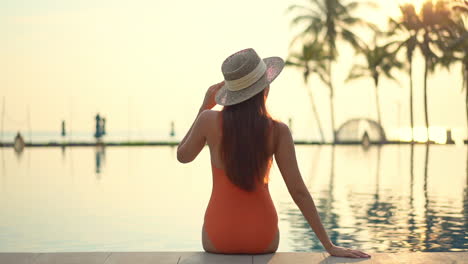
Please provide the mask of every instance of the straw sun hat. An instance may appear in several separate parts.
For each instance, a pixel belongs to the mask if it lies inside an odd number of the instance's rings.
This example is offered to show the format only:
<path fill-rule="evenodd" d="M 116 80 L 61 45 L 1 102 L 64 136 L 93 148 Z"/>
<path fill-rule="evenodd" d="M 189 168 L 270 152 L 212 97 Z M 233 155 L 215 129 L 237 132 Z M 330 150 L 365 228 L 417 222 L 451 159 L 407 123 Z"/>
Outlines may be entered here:
<path fill-rule="evenodd" d="M 223 63 L 221 69 L 224 76 L 224 84 L 217 93 L 215 97 L 216 103 L 224 106 L 237 104 L 247 100 L 260 92 L 265 88 L 277 77 L 284 67 L 284 61 L 278 57 L 272 57 L 261 59 L 253 49 L 246 49 L 235 53 L 228 57 Z"/>

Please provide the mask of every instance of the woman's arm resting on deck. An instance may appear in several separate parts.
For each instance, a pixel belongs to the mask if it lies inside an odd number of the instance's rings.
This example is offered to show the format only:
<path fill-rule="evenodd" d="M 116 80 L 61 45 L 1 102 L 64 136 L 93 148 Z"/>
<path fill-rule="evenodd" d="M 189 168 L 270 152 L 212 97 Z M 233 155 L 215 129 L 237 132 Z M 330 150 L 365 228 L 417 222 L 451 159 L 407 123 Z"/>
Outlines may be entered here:
<path fill-rule="evenodd" d="M 212 108 L 216 105 L 214 98 L 217 91 L 224 85 L 224 81 L 216 84 L 208 88 L 204 100 L 195 120 L 187 133 L 179 144 L 177 150 L 177 158 L 179 162 L 183 163 L 187 163 L 193 161 L 203 148 L 206 142 L 206 135 L 205 131 L 206 127 L 206 113 L 204 114 L 204 110 L 208 110 Z"/>
<path fill-rule="evenodd" d="M 358 250 L 353 250 L 340 247 L 334 245 L 329 238 L 322 224 L 313 200 L 308 190 L 303 181 L 298 167 L 295 153 L 294 144 L 289 128 L 284 123 L 280 123 L 278 131 L 277 148 L 275 151 L 275 159 L 288 189 L 288 191 L 322 244 L 331 256 L 350 257 L 356 258 L 363 257 L 371 257 L 365 253 Z"/>

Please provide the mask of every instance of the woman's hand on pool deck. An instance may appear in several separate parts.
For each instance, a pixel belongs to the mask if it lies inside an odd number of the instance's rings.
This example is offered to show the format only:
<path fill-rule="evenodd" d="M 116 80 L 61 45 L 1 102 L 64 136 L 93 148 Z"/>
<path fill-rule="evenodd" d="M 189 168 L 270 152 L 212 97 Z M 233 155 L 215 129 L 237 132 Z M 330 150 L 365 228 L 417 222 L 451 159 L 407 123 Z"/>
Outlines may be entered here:
<path fill-rule="evenodd" d="M 357 250 L 349 249 L 350 248 L 345 248 L 334 245 L 327 249 L 327 252 L 332 256 L 340 257 L 359 258 L 367 258 L 371 257 L 371 256 L 361 251 Z"/>
<path fill-rule="evenodd" d="M 211 109 L 216 105 L 215 98 L 216 93 L 218 92 L 220 88 L 224 85 L 224 81 L 221 82 L 216 84 L 215 84 L 209 87 L 205 95 L 205 97 L 202 106 L 200 110 L 202 111 L 204 110 Z"/>

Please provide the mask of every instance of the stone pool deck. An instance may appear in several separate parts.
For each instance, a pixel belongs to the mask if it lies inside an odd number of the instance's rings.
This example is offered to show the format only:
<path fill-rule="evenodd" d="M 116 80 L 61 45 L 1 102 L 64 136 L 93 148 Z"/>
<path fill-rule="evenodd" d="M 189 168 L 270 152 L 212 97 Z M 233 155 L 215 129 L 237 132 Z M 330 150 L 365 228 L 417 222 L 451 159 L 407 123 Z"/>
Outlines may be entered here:
<path fill-rule="evenodd" d="M 212 254 L 201 252 L 92 252 L 70 253 L 0 253 L 0 264 L 113 264 L 202 264 L 200 263 L 213 264 L 223 263 L 230 264 L 291 264 L 315 263 L 324 264 L 347 263 L 373 264 L 376 263 L 409 263 L 413 264 L 440 263 L 468 263 L 468 251 L 466 252 L 426 252 L 404 253 L 370 253 L 373 258 L 365 259 L 358 259 L 331 257 L 326 253 L 299 253 L 279 252 L 274 254 L 256 255 L 224 255 Z"/>

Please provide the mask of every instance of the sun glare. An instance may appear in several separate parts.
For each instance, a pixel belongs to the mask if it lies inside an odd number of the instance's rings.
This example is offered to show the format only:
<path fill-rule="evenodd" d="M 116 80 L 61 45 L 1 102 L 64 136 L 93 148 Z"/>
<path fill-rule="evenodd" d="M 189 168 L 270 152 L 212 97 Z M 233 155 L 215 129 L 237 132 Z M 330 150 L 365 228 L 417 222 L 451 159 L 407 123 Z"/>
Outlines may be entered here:
<path fill-rule="evenodd" d="M 435 126 L 431 126 L 429 130 L 430 136 L 429 138 L 436 143 L 440 144 L 444 144 L 447 140 L 446 128 L 442 127 Z M 413 131 L 414 135 L 414 140 L 417 142 L 426 142 L 427 140 L 427 131 L 425 127 L 414 127 Z M 398 138 L 403 141 L 411 141 L 411 128 L 399 128 L 397 134 L 398 132 Z"/>

